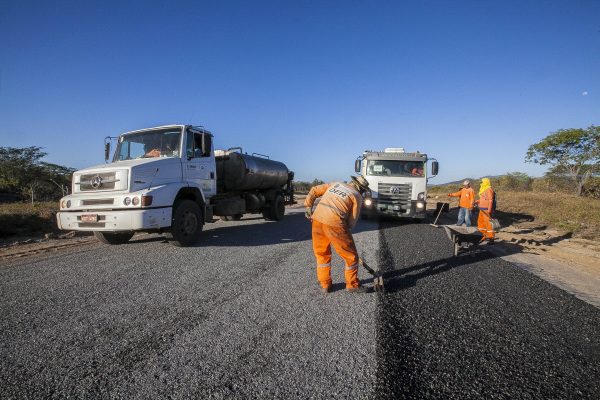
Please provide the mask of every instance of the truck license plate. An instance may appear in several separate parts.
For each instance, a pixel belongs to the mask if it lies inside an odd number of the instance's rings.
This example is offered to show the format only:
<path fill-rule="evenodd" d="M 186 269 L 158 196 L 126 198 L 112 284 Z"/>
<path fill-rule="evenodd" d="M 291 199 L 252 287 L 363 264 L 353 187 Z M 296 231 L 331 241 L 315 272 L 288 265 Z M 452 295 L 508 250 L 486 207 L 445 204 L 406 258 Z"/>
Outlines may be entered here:
<path fill-rule="evenodd" d="M 92 223 L 94 223 L 98 221 L 98 215 L 96 214 L 83 214 L 85 215 L 81 215 L 81 222 Z"/>

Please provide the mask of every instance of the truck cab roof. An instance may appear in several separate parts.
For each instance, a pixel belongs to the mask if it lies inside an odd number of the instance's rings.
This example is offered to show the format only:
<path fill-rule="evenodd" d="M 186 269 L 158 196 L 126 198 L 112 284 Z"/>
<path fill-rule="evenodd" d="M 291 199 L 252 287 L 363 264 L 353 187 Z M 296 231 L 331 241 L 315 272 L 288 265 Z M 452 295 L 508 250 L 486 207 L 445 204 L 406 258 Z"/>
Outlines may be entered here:
<path fill-rule="evenodd" d="M 369 160 L 391 160 L 414 161 L 427 161 L 428 158 L 426 154 L 418 152 L 406 153 L 403 149 L 399 148 L 395 148 L 393 149 L 387 149 L 384 151 L 379 151 L 365 150 L 363 153 L 363 158 Z"/>

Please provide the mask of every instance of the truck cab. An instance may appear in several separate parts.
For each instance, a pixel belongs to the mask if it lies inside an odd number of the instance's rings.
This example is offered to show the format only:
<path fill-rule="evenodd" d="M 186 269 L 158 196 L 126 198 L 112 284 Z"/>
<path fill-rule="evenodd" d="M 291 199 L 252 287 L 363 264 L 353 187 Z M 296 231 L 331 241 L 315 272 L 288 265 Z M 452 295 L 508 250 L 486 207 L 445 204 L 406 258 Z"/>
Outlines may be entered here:
<path fill-rule="evenodd" d="M 360 174 L 369 182 L 370 192 L 363 203 L 362 216 L 388 216 L 404 218 L 422 219 L 426 218 L 427 181 L 438 173 L 438 162 L 433 159 L 428 158 L 427 154 L 418 152 L 410 153 L 405 152 L 403 148 L 387 148 L 382 151 L 366 151 L 355 161 L 355 171 Z M 431 161 L 431 171 L 428 167 L 428 161 Z"/>
<path fill-rule="evenodd" d="M 213 146 L 213 135 L 203 128 L 189 125 L 169 125 L 127 132 L 118 137 L 112 162 L 87 168 L 74 172 L 72 182 L 72 194 L 62 198 L 57 216 L 58 227 L 65 230 L 92 231 L 100 241 L 111 244 L 126 243 L 136 231 L 161 232 L 175 245 L 188 246 L 196 243 L 204 222 L 213 222 L 214 215 L 239 217 L 246 212 L 266 212 L 267 217 L 282 217 L 281 213 L 272 210 L 277 202 L 277 211 L 281 211 L 281 204 L 291 197 L 293 174 L 280 162 L 278 180 L 271 182 L 269 196 L 263 196 L 264 189 L 246 185 L 245 189 L 226 191 L 219 189 L 217 173 L 218 166 L 224 164 L 225 156 L 216 158 Z M 246 208 L 245 198 L 252 194 L 261 194 L 263 201 L 256 205 L 257 209 Z M 110 141 L 106 141 L 105 157 L 108 162 L 110 152 Z M 244 169 L 242 178 L 247 178 L 252 173 Z"/>

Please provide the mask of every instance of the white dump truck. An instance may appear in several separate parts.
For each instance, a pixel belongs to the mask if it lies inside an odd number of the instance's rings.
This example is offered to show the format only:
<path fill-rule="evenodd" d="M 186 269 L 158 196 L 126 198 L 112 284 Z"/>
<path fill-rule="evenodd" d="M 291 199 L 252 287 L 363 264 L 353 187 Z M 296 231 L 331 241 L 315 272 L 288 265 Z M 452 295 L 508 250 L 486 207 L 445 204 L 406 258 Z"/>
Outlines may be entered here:
<path fill-rule="evenodd" d="M 365 198 L 361 214 L 366 217 L 384 215 L 403 218 L 424 219 L 426 215 L 427 181 L 431 177 L 437 175 L 439 166 L 437 161 L 420 152 L 408 153 L 402 148 L 387 148 L 382 151 L 365 151 L 355 162 L 355 171 L 368 180 L 371 193 Z M 428 167 L 428 161 L 431 161 L 431 172 Z"/>
<path fill-rule="evenodd" d="M 190 246 L 197 242 L 204 223 L 213 222 L 216 215 L 225 220 L 238 220 L 246 213 L 258 213 L 268 220 L 278 221 L 284 218 L 285 205 L 294 202 L 293 173 L 283 163 L 271 160 L 259 154 L 248 155 L 239 148 L 233 148 L 226 151 L 213 149 L 213 135 L 203 128 L 189 125 L 169 125 L 127 132 L 116 138 L 116 148 L 112 162 L 76 171 L 72 179 L 72 194 L 62 198 L 57 216 L 58 226 L 62 230 L 91 231 L 102 242 L 112 244 L 124 244 L 138 231 L 163 233 L 176 246 Z M 107 163 L 110 155 L 111 139 L 107 138 L 105 145 L 105 158 Z"/>

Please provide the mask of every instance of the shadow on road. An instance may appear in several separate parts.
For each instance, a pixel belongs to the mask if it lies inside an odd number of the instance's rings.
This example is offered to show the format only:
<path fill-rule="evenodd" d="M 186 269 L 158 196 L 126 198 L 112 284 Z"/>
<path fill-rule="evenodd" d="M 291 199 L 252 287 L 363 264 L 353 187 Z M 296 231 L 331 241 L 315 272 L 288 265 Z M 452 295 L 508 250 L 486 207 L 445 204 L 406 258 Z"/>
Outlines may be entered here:
<path fill-rule="evenodd" d="M 289 213 L 281 222 L 265 221 L 261 218 L 250 216 L 240 221 L 258 221 L 248 224 L 222 221 L 216 222 L 217 226 L 210 224 L 206 225 L 211 229 L 207 229 L 201 233 L 201 237 L 195 247 L 218 246 L 258 246 L 297 242 L 311 240 L 311 224 L 305 217 L 303 213 Z M 366 231 L 377 230 L 378 226 L 374 223 L 359 223 L 352 232 L 354 234 Z M 154 237 L 135 239 L 130 242 L 134 243 L 164 242 L 165 238 L 161 236 L 152 236 Z"/>
<path fill-rule="evenodd" d="M 387 270 L 383 274 L 386 292 L 391 293 L 399 291 L 413 286 L 421 279 L 448 271 L 454 268 L 492 259 L 499 257 L 488 251 L 481 249 L 476 249 L 468 253 L 457 256 L 453 256 L 400 269 L 392 270 L 393 266 L 387 265 L 382 269 Z"/>

